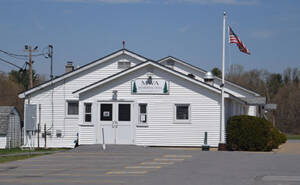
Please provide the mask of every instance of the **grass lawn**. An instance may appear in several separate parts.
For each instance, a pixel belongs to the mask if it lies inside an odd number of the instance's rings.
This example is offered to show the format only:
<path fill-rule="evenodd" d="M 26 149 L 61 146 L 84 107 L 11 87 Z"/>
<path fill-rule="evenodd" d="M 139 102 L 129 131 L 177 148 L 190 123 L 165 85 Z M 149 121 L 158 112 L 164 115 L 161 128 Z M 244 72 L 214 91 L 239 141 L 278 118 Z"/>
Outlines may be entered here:
<path fill-rule="evenodd" d="M 51 148 L 47 149 L 41 148 L 37 149 L 37 148 L 33 150 L 25 149 L 21 150 L 23 149 L 17 148 L 13 148 L 11 149 L 0 149 L 0 155 L 3 154 L 8 154 L 19 153 L 23 153 L 32 152 L 30 153 L 39 152 L 45 152 L 60 151 L 67 150 L 69 149 L 63 148 Z"/>
<path fill-rule="evenodd" d="M 0 163 L 3 163 L 17 160 L 21 160 L 30 158 L 40 156 L 45 155 L 47 154 L 31 154 L 33 155 L 28 155 L 12 156 L 0 156 Z"/>
<path fill-rule="evenodd" d="M 300 134 L 298 135 L 291 135 L 287 134 L 286 136 L 288 140 L 300 140 Z"/>
<path fill-rule="evenodd" d="M 21 160 L 30 158 L 44 155 L 48 155 L 46 154 L 39 154 L 34 152 L 47 152 L 60 151 L 69 150 L 65 148 L 51 148 L 47 149 L 41 148 L 37 149 L 37 148 L 33 150 L 25 149 L 15 148 L 11 148 L 13 149 L 0 149 L 0 155 L 11 154 L 18 154 L 20 155 L 12 156 L 0 156 L 0 163 L 3 163 L 17 160 Z M 29 153 L 30 151 L 30 154 L 26 154 L 24 153 Z M 23 153 L 25 154 L 22 154 Z"/>

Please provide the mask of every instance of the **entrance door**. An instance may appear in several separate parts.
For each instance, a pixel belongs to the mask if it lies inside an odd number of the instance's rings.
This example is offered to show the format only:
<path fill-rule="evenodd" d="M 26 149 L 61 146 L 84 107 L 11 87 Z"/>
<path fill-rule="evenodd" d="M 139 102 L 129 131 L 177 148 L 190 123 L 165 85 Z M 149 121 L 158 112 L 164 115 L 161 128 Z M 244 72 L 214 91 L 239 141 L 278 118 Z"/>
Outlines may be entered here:
<path fill-rule="evenodd" d="M 100 128 L 104 128 L 104 135 L 105 143 L 108 144 L 133 144 L 133 137 L 132 114 L 132 103 L 130 102 L 101 102 L 99 103 L 100 111 Z"/>

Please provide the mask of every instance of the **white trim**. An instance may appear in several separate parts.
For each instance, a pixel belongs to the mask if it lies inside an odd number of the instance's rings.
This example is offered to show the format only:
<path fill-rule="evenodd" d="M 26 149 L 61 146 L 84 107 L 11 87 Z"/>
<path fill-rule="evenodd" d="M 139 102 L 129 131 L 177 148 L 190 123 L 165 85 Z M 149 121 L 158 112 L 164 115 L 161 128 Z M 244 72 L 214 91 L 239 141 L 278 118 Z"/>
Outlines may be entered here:
<path fill-rule="evenodd" d="M 88 69 L 93 68 L 93 67 L 118 56 L 125 54 L 143 62 L 147 61 L 147 59 L 145 58 L 143 58 L 128 51 L 120 50 L 120 51 L 114 54 L 101 59 L 102 60 L 95 61 L 94 63 L 88 64 L 85 66 L 79 69 L 62 76 L 55 79 L 44 84 L 28 90 L 18 95 L 19 98 L 24 98 L 28 95 L 41 89 L 45 88 L 50 85 L 54 83 L 56 83 L 64 79 L 68 78 Z"/>
<path fill-rule="evenodd" d="M 171 56 L 169 56 L 167 57 L 162 59 L 157 62 L 160 63 L 161 63 L 165 61 L 170 59 L 183 65 L 193 69 L 200 72 L 205 73 L 208 71 L 202 70 L 199 68 L 193 66 L 187 63 L 181 61 Z M 248 93 L 254 94 L 256 96 L 261 96 L 255 92 L 252 91 L 242 87 L 238 85 L 231 82 L 225 80 L 225 86 L 226 84 L 226 83 L 233 86 L 238 88 L 242 90 L 247 92 Z M 220 80 L 218 81 L 222 81 L 223 80 L 216 76 L 215 75 L 215 79 Z"/>
<path fill-rule="evenodd" d="M 93 103 L 91 102 L 83 102 L 83 123 L 86 124 L 92 124 L 93 118 L 92 113 L 93 115 L 93 110 L 92 106 L 93 108 Z M 90 114 L 91 116 L 91 121 L 90 122 L 86 122 L 85 118 L 86 114 L 86 104 L 90 104 L 91 106 L 91 112 L 87 114 Z"/>
<path fill-rule="evenodd" d="M 168 72 L 180 77 L 189 81 L 207 88 L 215 92 L 220 94 L 221 93 L 219 89 L 216 88 L 202 82 L 199 82 L 186 76 L 166 67 L 163 67 L 158 64 L 154 64 L 156 63 L 152 61 L 148 61 L 136 67 L 134 67 L 124 72 L 122 72 L 116 75 L 106 79 L 100 82 L 94 84 L 88 87 L 84 88 L 80 90 L 75 93 L 73 92 L 76 96 L 77 96 L 82 93 L 92 89 L 101 85 L 108 82 L 134 71 L 144 67 L 150 65 L 154 66 Z"/>
<path fill-rule="evenodd" d="M 174 103 L 173 106 L 173 114 L 174 124 L 190 124 L 192 123 L 191 119 L 192 121 L 191 116 L 191 104 L 189 103 Z M 182 120 L 184 119 L 179 119 L 178 121 L 177 116 L 177 106 L 180 105 L 188 105 L 188 119 Z"/>
<path fill-rule="evenodd" d="M 149 108 L 148 103 L 139 103 L 137 104 L 138 106 L 138 118 L 136 126 L 139 127 L 147 127 L 148 125 L 148 119 L 149 121 L 148 112 L 148 106 Z M 140 105 L 146 105 L 146 115 L 145 113 L 146 117 L 146 122 L 141 122 L 140 119 L 141 114 L 140 109 Z"/>
<path fill-rule="evenodd" d="M 99 110 L 97 114 L 97 121 L 98 123 L 99 121 L 101 126 L 101 122 L 111 122 L 114 120 L 114 113 L 115 115 L 114 107 L 114 103 L 113 101 L 109 101 L 101 102 L 103 101 L 99 101 L 97 102 L 98 106 L 98 110 Z M 101 120 L 101 110 L 102 112 L 101 108 L 101 104 L 110 104 L 112 105 L 111 116 L 111 120 Z"/>

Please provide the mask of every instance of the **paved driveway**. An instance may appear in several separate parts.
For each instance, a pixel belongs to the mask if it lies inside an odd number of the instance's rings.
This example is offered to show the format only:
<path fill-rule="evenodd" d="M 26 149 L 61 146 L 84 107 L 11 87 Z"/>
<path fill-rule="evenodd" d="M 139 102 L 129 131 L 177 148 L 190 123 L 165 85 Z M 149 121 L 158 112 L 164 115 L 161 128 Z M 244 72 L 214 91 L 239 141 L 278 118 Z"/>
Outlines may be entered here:
<path fill-rule="evenodd" d="M 0 164 L 0 184 L 65 184 L 97 184 L 104 185 L 113 184 L 144 185 L 196 185 L 200 184 L 207 185 L 300 185 L 300 155 L 269 153 L 231 152 L 203 152 L 198 149 L 161 148 L 151 147 L 123 146 L 108 146 L 106 151 L 102 151 L 99 145 L 92 146 L 82 146 L 71 151 L 33 158 L 26 160 Z"/>
<path fill-rule="evenodd" d="M 299 154 L 300 156 L 300 140 L 288 140 L 285 144 L 281 145 L 275 152 L 277 153 L 290 154 Z"/>

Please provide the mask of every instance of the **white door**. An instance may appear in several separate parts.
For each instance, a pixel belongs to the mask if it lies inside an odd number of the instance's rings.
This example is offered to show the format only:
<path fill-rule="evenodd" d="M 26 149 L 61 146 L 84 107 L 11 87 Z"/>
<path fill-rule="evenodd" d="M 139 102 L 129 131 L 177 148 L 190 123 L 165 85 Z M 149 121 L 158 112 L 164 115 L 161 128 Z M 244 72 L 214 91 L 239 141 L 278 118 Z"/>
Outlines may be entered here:
<path fill-rule="evenodd" d="M 134 129 L 132 122 L 132 102 L 100 102 L 99 104 L 100 114 L 99 118 L 100 122 L 100 128 L 104 128 L 104 139 L 106 144 L 133 144 L 133 127 Z"/>

